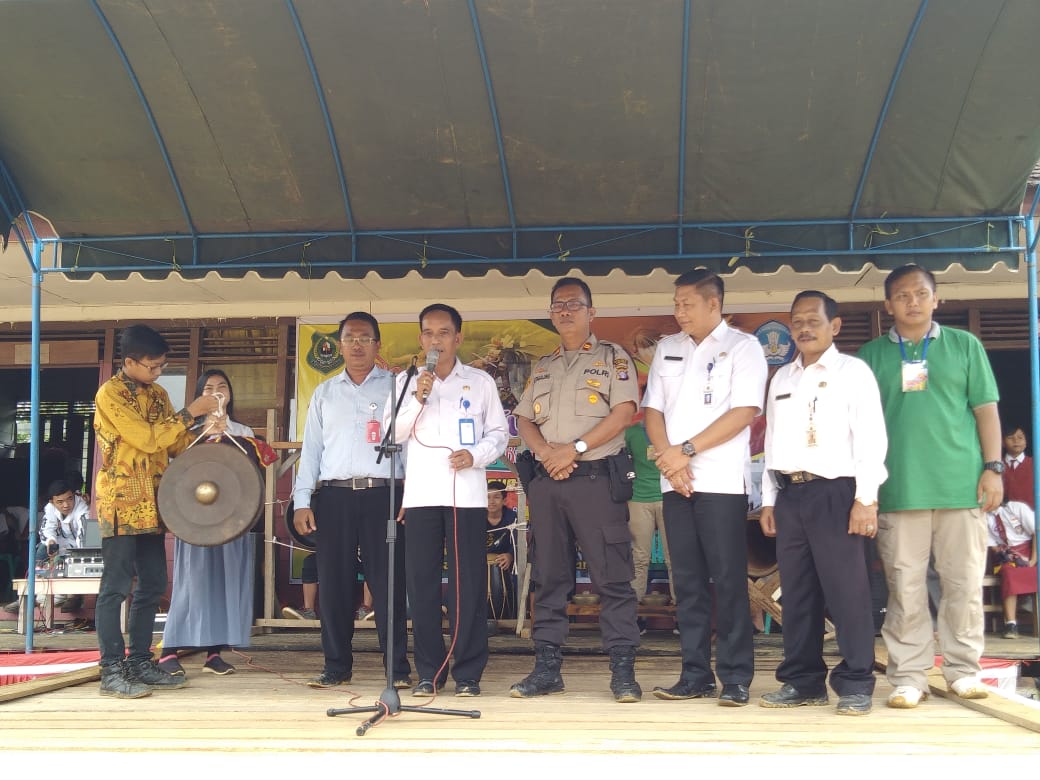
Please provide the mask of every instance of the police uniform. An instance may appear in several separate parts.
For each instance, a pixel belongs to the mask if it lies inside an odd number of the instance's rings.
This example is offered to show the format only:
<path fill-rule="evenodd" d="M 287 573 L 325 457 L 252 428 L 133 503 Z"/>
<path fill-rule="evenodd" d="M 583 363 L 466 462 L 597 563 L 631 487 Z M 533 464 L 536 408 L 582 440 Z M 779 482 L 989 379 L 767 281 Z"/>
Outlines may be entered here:
<path fill-rule="evenodd" d="M 578 456 L 575 471 L 565 480 L 553 480 L 541 467 L 529 488 L 531 529 L 537 551 L 533 565 L 533 579 L 536 583 L 533 641 L 560 646 L 568 635 L 567 598 L 574 585 L 574 545 L 577 541 L 587 562 L 592 585 L 601 598 L 600 622 L 604 649 L 639 645 L 639 633 L 636 623 L 637 601 L 631 583 L 634 574 L 626 504 L 610 500 L 606 458 L 620 451 L 624 445 L 624 432 Z M 564 443 L 579 440 L 621 403 L 638 403 L 638 388 L 633 362 L 624 349 L 591 336 L 570 358 L 561 347 L 539 360 L 514 414 L 532 420 L 548 443 Z"/>

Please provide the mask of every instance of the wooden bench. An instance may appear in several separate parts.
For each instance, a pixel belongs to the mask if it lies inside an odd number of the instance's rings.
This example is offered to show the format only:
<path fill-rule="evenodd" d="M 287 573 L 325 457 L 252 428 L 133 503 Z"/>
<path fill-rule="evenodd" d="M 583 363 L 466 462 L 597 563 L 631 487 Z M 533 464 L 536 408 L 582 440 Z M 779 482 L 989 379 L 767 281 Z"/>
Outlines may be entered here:
<path fill-rule="evenodd" d="M 61 578 L 37 578 L 35 582 L 37 596 L 44 596 L 44 623 L 47 628 L 53 627 L 54 595 L 97 595 L 101 584 L 101 577 L 77 577 Z M 26 634 L 26 618 L 33 610 L 28 601 L 28 579 L 15 579 L 12 583 L 20 602 L 17 626 L 17 633 Z M 129 598 L 121 604 L 120 621 L 121 631 L 127 632 L 127 607 Z"/>

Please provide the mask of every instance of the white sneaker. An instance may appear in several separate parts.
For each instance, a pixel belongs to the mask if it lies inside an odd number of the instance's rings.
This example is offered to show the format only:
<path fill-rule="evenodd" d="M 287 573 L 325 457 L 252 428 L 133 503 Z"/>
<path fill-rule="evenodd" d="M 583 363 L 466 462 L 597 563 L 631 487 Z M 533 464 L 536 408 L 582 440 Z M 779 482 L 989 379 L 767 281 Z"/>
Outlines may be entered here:
<path fill-rule="evenodd" d="M 897 687 L 889 696 L 887 700 L 887 705 L 892 708 L 903 709 L 909 709 L 916 708 L 921 700 L 927 699 L 928 693 L 909 685 L 902 685 Z"/>
<path fill-rule="evenodd" d="M 988 697 L 988 692 L 984 684 L 977 678 L 973 676 L 961 678 L 950 684 L 950 688 L 961 698 L 966 699 L 981 699 Z"/>

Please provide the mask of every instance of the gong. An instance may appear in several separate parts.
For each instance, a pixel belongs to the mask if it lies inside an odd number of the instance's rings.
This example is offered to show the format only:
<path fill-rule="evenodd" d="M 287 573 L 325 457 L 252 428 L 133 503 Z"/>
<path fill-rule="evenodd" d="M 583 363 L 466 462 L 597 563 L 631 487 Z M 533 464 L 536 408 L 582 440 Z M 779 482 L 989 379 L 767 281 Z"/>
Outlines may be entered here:
<path fill-rule="evenodd" d="M 249 458 L 236 447 L 217 442 L 198 444 L 173 459 L 160 481 L 158 496 L 158 508 L 163 521 L 170 531 L 181 540 L 197 546 L 216 546 L 234 540 L 248 531 L 260 516 L 263 508 L 263 481 L 259 470 Z"/>
<path fill-rule="evenodd" d="M 294 501 L 290 500 L 287 505 L 285 512 L 284 519 L 288 532 L 297 545 L 305 549 L 312 551 L 316 550 L 318 538 L 318 531 L 316 530 L 308 534 L 302 534 L 296 529 L 293 521 L 294 509 Z M 312 495 L 312 503 L 317 494 L 316 490 Z"/>

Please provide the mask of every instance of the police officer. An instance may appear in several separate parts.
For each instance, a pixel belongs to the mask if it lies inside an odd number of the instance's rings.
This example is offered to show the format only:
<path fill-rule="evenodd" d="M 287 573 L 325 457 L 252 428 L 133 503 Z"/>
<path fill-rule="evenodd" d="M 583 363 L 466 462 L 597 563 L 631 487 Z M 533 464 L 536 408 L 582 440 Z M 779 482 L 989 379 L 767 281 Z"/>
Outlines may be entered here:
<path fill-rule="evenodd" d="M 522 439 L 541 464 L 528 492 L 535 553 L 533 579 L 537 583 L 533 632 L 536 660 L 533 672 L 511 688 L 511 695 L 520 698 L 563 692 L 561 645 L 568 634 L 567 597 L 573 587 L 575 539 L 587 562 L 592 582 L 602 601 L 600 617 L 603 645 L 610 655 L 611 689 L 617 702 L 637 702 L 643 693 L 634 676 L 634 658 L 639 635 L 636 619 L 637 599 L 630 583 L 634 575 L 626 505 L 611 500 L 606 457 L 620 452 L 638 400 L 637 380 L 630 356 L 619 346 L 598 340 L 590 333 L 594 311 L 590 289 L 583 281 L 570 277 L 559 280 L 552 289 L 550 315 L 562 343 L 554 352 L 539 359 L 515 413 Z"/>

